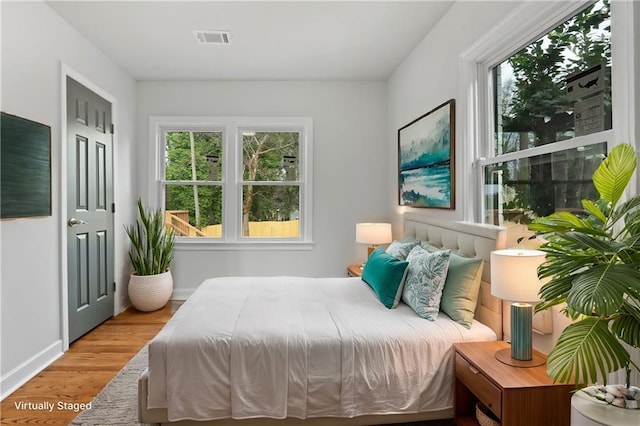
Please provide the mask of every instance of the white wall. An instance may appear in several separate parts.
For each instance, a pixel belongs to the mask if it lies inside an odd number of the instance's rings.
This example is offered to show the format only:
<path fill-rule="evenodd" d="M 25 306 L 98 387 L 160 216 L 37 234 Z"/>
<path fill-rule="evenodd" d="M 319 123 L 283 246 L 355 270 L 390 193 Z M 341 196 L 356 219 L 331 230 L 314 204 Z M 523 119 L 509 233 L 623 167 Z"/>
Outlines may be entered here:
<path fill-rule="evenodd" d="M 206 278 L 228 275 L 274 275 L 345 276 L 348 263 L 362 262 L 366 255 L 366 248 L 355 243 L 355 223 L 363 221 L 387 221 L 388 201 L 383 195 L 387 184 L 388 159 L 386 153 L 386 86 L 384 82 L 142 82 L 138 84 L 139 140 L 148 141 L 149 116 L 167 115 L 200 116 L 309 116 L 313 118 L 314 139 L 313 236 L 315 244 L 311 251 L 222 251 L 176 251 L 173 266 L 175 297 L 185 297 Z M 141 189 L 146 190 L 148 168 L 146 163 L 141 163 L 140 173 Z M 139 156 L 148 158 L 148 144 L 141 144 Z"/>
<path fill-rule="evenodd" d="M 61 63 L 65 64 L 114 97 L 117 104 L 116 130 L 116 204 L 118 208 L 115 220 L 116 231 L 134 218 L 133 201 L 137 196 L 137 177 L 133 171 L 137 158 L 135 126 L 135 81 L 92 45 L 43 2 L 1 2 L 2 111 L 27 118 L 51 126 L 52 178 L 52 217 L 6 220 L 0 221 L 1 243 L 1 376 L 3 397 L 62 353 L 61 273 L 61 240 L 64 230 L 62 226 L 61 179 Z M 126 282 L 129 270 L 124 232 L 116 232 L 115 277 L 118 283 Z M 116 295 L 115 312 L 119 311 L 129 303 L 122 285 Z"/>
<path fill-rule="evenodd" d="M 392 211 L 394 230 L 401 231 L 401 212 L 412 210 L 420 214 L 424 214 L 446 220 L 463 220 L 465 209 L 473 209 L 471 205 L 464 205 L 462 193 L 470 188 L 476 188 L 469 182 L 463 180 L 463 170 L 471 165 L 456 161 L 455 180 L 456 210 L 418 209 L 397 206 L 397 130 L 411 121 L 450 99 L 456 99 L 455 152 L 456 160 L 466 157 L 467 141 L 461 139 L 463 124 L 460 119 L 460 57 L 463 51 L 467 49 L 513 9 L 517 3 L 513 2 L 456 2 L 447 13 L 397 69 L 388 81 L 388 136 L 389 144 L 387 151 L 393 165 L 388 171 L 388 180 L 389 186 L 388 198 Z"/>

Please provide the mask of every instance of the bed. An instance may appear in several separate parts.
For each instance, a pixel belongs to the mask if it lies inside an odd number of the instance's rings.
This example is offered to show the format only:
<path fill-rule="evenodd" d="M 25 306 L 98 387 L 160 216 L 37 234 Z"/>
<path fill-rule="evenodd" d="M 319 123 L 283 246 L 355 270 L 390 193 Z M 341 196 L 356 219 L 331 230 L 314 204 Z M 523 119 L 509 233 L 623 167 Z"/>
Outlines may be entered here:
<path fill-rule="evenodd" d="M 488 262 L 492 250 L 504 247 L 505 231 L 498 227 L 458 222 L 443 222 L 413 214 L 404 214 L 404 237 L 416 239 L 435 249 L 448 249 L 466 258 L 481 258 L 484 264 L 474 319 L 466 327 L 441 312 L 434 322 L 421 318 L 408 306 L 401 303 L 391 310 L 383 306 L 370 286 L 358 278 L 248 277 L 225 277 L 205 280 L 149 345 L 149 367 L 139 379 L 139 420 L 144 423 L 187 425 L 289 424 L 324 425 L 381 424 L 447 418 L 453 415 L 453 343 L 465 341 L 490 341 L 502 338 L 502 302 L 490 295 Z"/>

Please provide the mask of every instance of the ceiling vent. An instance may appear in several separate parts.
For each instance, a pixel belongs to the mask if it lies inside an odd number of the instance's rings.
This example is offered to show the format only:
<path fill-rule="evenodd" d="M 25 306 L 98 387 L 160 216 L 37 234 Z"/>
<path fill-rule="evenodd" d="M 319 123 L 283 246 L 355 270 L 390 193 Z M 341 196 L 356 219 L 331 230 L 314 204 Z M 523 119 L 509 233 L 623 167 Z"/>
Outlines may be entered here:
<path fill-rule="evenodd" d="M 231 44 L 230 32 L 226 31 L 206 31 L 194 30 L 193 32 L 198 42 L 202 44 L 222 44 L 224 45 Z"/>

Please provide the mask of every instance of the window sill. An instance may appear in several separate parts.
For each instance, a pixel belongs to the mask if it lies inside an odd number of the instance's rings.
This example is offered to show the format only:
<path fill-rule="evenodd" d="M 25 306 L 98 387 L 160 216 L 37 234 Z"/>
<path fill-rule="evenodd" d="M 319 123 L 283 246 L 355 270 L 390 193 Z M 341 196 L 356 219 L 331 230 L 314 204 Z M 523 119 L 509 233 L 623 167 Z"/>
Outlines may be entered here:
<path fill-rule="evenodd" d="M 312 250 L 315 244 L 313 241 L 271 241 L 267 240 L 253 241 L 228 241 L 205 238 L 200 238 L 188 239 L 177 239 L 174 247 L 174 251 L 246 251 L 253 250 L 258 251 L 262 250 L 275 251 L 303 251 Z"/>

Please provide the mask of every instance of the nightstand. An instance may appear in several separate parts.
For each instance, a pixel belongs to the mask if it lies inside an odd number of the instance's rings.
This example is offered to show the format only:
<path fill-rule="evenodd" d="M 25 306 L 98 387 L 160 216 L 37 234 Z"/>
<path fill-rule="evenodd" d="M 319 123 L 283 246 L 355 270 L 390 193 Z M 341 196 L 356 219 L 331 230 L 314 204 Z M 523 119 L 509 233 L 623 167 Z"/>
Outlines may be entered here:
<path fill-rule="evenodd" d="M 455 357 L 455 383 L 454 420 L 457 425 L 479 425 L 475 415 L 475 405 L 479 400 L 493 412 L 501 421 L 503 426 L 570 425 L 570 408 L 571 392 L 576 388 L 573 384 L 554 384 L 546 372 L 546 364 L 536 367 L 513 367 L 502 363 L 495 358 L 495 351 L 509 347 L 508 343 L 501 341 L 497 342 L 454 343 Z M 546 359 L 544 355 L 534 351 L 540 356 Z"/>
<path fill-rule="evenodd" d="M 362 273 L 362 267 L 359 265 L 349 265 L 347 269 L 347 275 L 350 277 L 361 277 Z"/>

